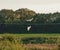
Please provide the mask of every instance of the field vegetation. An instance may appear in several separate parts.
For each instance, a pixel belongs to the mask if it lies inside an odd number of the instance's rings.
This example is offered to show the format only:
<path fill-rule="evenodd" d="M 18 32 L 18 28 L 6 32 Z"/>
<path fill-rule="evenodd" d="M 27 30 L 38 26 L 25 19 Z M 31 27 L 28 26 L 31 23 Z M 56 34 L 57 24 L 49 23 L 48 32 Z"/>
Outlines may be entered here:
<path fill-rule="evenodd" d="M 6 34 L 0 34 L 0 50 L 60 50 L 60 34 L 10 34 L 4 33 Z"/>

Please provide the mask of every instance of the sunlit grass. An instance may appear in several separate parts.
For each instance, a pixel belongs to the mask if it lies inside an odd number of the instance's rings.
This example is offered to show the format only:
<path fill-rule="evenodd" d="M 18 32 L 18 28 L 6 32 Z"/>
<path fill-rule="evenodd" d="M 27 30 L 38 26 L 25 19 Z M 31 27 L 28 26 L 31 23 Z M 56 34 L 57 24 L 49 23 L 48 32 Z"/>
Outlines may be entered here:
<path fill-rule="evenodd" d="M 19 34 L 15 33 L 17 34 L 9 33 L 3 33 L 5 34 L 0 34 L 0 36 L 2 36 L 6 34 L 18 37 L 22 38 L 33 37 L 60 37 L 60 34 L 58 33 L 52 34 L 48 34 L 44 33 L 46 34 L 42 33 L 38 34 L 39 33 L 33 34 L 27 34 L 29 33 L 23 34 Z"/>

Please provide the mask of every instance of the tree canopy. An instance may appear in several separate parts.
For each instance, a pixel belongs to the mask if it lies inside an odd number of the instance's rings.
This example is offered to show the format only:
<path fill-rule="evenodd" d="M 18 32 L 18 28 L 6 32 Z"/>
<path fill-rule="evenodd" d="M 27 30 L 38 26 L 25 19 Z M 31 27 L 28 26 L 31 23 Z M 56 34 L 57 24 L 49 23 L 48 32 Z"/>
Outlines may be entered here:
<path fill-rule="evenodd" d="M 19 9 L 15 11 L 8 9 L 4 9 L 0 10 L 0 33 L 8 32 L 11 33 L 9 32 L 14 33 L 21 33 L 19 32 L 23 33 L 21 32 L 26 33 L 27 31 L 27 27 L 31 26 L 31 30 L 30 28 L 29 32 L 35 32 L 33 33 L 40 32 L 38 33 L 43 32 L 60 32 L 60 13 L 59 12 L 44 14 L 46 13 L 37 13 L 34 11 L 26 8 L 22 8 L 20 9 Z"/>
<path fill-rule="evenodd" d="M 0 10 L 0 23 L 11 24 L 25 24 L 30 23 L 34 24 L 32 23 L 37 24 L 48 24 L 55 23 L 53 24 L 58 23 L 59 25 L 60 21 L 60 13 L 58 12 L 46 14 L 42 13 L 37 13 L 34 11 L 26 8 L 23 8 L 19 9 L 15 11 L 7 9 L 4 9 Z M 28 22 L 26 21 L 31 19 L 32 19 L 34 19 L 32 21 Z"/>

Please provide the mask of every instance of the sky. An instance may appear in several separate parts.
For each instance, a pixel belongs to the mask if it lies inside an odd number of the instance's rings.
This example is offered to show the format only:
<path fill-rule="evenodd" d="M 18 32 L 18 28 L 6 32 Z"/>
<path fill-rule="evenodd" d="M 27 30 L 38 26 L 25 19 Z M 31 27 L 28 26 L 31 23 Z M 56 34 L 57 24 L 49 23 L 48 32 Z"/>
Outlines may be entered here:
<path fill-rule="evenodd" d="M 20 8 L 27 8 L 33 10 L 38 13 L 49 13 L 60 12 L 60 0 L 0 0 L 0 10 L 3 9 L 11 9 L 16 10 Z"/>

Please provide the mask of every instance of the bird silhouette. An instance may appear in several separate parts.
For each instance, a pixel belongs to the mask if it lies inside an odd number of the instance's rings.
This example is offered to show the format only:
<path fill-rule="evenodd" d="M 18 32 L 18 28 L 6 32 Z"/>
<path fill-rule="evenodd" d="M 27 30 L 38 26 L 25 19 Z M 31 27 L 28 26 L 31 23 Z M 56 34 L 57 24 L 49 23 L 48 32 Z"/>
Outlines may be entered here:
<path fill-rule="evenodd" d="M 28 26 L 27 29 L 28 32 L 31 28 L 31 26 Z"/>

